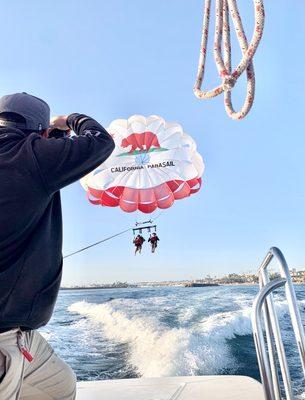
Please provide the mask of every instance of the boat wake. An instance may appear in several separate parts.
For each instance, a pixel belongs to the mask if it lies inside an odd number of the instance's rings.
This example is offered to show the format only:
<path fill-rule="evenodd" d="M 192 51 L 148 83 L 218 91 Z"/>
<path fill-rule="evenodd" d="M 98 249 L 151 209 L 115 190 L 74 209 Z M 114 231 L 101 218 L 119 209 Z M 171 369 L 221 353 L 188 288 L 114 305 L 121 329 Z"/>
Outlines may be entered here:
<path fill-rule="evenodd" d="M 179 289 L 143 289 L 115 292 L 110 302 L 108 293 L 103 292 L 71 294 L 57 315 L 43 333 L 47 335 L 51 333 L 50 342 L 63 357 L 69 361 L 78 374 L 79 379 L 87 380 L 98 379 L 115 379 L 137 377 L 154 377 L 223 374 L 238 374 L 247 375 L 259 380 L 259 374 L 252 335 L 251 314 L 253 300 L 257 292 L 256 288 L 225 287 L 199 291 L 190 289 L 186 292 Z M 303 393 L 304 381 L 289 317 L 287 304 L 280 290 L 275 296 L 276 311 L 279 317 L 284 344 L 287 349 L 287 355 L 296 396 Z M 301 287 L 298 291 L 301 298 L 299 302 L 302 317 L 305 324 L 305 292 Z M 70 347 L 66 350 L 66 342 L 70 342 Z"/>
<path fill-rule="evenodd" d="M 133 365 L 142 377 L 152 377 L 227 373 L 234 373 L 237 367 L 229 345 L 228 340 L 241 335 L 250 335 L 252 331 L 250 319 L 250 308 L 246 307 L 245 309 L 233 312 L 220 313 L 204 318 L 191 328 L 170 328 L 152 316 L 131 316 L 109 304 L 94 304 L 82 301 L 72 304 L 69 308 L 69 312 L 81 314 L 95 324 L 97 330 L 100 330 L 101 335 L 109 340 L 119 343 L 127 343 L 129 347 L 129 357 L 128 362 Z"/>

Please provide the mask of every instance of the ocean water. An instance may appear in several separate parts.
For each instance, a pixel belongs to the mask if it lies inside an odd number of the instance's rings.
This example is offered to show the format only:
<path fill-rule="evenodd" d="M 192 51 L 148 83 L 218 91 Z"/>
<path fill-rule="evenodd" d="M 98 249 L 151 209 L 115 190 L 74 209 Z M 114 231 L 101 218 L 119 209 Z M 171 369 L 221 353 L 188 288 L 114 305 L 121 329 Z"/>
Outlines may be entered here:
<path fill-rule="evenodd" d="M 259 379 L 259 374 L 250 319 L 252 302 L 258 290 L 258 286 L 219 286 L 221 287 L 195 288 L 172 287 L 82 290 L 65 290 L 60 292 L 53 318 L 41 331 L 55 350 L 75 371 L 79 380 L 97 380 L 142 377 L 157 377 L 187 375 L 218 374 L 240 374 Z M 283 292 L 280 290 L 275 293 L 276 306 L 280 321 L 295 391 L 300 397 L 305 399 L 305 383 L 294 340 Z M 296 289 L 305 326 L 305 286 L 297 286 Z"/>

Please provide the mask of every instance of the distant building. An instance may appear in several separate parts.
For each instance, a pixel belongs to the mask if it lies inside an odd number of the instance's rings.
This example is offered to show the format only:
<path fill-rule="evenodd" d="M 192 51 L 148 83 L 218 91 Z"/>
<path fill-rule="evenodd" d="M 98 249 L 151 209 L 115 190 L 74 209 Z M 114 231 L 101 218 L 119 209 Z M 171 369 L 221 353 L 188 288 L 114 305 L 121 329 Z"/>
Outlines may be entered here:
<path fill-rule="evenodd" d="M 305 270 L 296 270 L 296 268 L 293 268 L 290 272 L 292 280 L 295 283 L 305 283 Z"/>

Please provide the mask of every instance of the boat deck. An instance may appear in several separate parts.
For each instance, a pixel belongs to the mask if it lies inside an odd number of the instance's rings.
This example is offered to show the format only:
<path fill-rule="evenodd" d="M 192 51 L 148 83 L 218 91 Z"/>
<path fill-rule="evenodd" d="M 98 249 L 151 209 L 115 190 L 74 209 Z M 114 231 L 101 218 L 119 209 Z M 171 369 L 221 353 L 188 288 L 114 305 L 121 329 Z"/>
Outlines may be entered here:
<path fill-rule="evenodd" d="M 213 400 L 264 400 L 263 391 L 261 384 L 251 378 L 242 376 L 195 376 L 190 377 L 150 378 L 99 381 L 85 382 L 78 382 L 77 400 L 98 400 L 102 399 L 113 400 Z"/>

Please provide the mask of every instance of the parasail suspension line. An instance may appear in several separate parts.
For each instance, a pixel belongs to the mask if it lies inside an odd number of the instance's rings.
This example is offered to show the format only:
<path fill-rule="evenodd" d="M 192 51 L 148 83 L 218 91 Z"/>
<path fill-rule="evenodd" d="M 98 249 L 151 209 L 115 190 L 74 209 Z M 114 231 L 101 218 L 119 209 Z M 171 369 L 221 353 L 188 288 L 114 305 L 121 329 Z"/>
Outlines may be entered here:
<path fill-rule="evenodd" d="M 144 229 L 144 231 L 152 232 L 150 231 L 154 230 L 154 232 L 156 232 L 157 226 L 155 225 L 150 225 L 148 226 L 142 226 L 139 228 L 133 228 L 132 231 L 133 229 L 133 234 L 136 235 L 138 231 L 140 235 L 141 234 L 142 234 Z"/>

